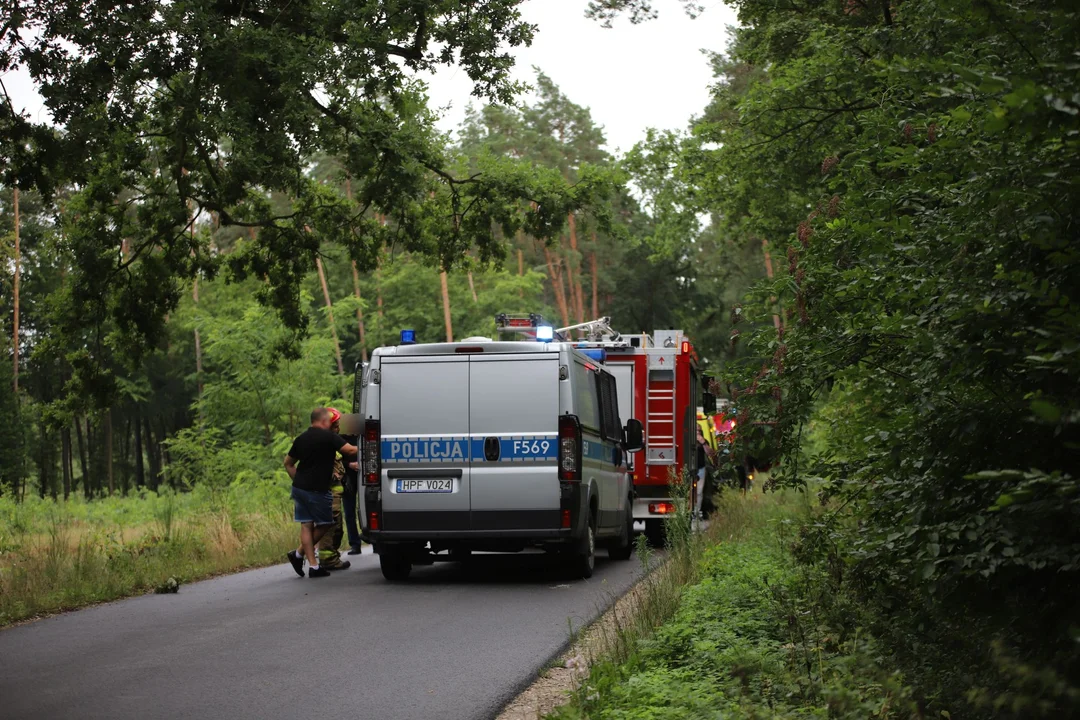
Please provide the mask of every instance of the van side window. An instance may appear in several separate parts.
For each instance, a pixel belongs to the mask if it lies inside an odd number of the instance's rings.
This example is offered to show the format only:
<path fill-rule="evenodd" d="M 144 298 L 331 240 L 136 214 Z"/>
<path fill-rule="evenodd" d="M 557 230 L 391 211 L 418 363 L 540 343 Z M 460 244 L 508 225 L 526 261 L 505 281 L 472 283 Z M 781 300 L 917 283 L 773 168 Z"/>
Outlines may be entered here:
<path fill-rule="evenodd" d="M 609 389 L 610 406 L 609 410 L 610 416 L 611 439 L 617 442 L 622 442 L 623 438 L 618 401 L 617 381 L 613 375 L 607 374 L 605 376 Z"/>
<path fill-rule="evenodd" d="M 577 405 L 576 409 L 579 421 L 583 427 L 598 433 L 601 429 L 601 419 L 599 403 L 599 392 L 593 393 L 594 374 L 586 369 L 583 364 L 575 361 L 572 365 L 573 380 Z"/>

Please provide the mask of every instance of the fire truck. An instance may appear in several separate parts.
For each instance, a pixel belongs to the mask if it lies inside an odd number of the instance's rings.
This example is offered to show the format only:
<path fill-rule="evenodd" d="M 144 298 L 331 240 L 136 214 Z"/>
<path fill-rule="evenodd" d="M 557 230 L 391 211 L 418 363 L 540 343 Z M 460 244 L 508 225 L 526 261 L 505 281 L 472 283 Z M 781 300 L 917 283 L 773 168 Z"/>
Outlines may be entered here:
<path fill-rule="evenodd" d="M 616 378 L 620 419 L 623 426 L 631 417 L 643 423 L 645 440 L 643 451 L 632 456 L 631 472 L 634 491 L 633 514 L 635 521 L 643 521 L 646 535 L 653 545 L 663 545 L 665 518 L 676 510 L 671 488 L 672 481 L 681 478 L 689 493 L 690 506 L 696 513 L 702 502 L 697 484 L 697 453 L 696 424 L 699 401 L 705 413 L 716 412 L 716 398 L 703 390 L 709 384 L 699 371 L 699 361 L 691 341 L 681 329 L 656 330 L 650 335 L 646 333 L 623 335 L 612 328 L 608 317 L 553 330 L 538 314 L 518 315 L 499 314 L 495 319 L 499 334 L 517 333 L 534 338 L 552 333 L 556 341 L 569 342 L 604 366 Z"/>

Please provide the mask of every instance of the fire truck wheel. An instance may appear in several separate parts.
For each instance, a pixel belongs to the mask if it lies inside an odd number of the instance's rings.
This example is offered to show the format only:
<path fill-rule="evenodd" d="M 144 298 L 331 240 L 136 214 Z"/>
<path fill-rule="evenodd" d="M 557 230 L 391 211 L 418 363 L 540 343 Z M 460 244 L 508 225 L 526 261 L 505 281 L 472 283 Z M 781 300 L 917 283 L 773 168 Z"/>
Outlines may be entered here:
<path fill-rule="evenodd" d="M 610 559 L 621 561 L 629 560 L 633 554 L 634 548 L 633 526 L 634 522 L 631 509 L 632 503 L 628 503 L 625 519 L 623 532 L 617 544 L 610 547 L 608 551 L 608 555 Z"/>
<path fill-rule="evenodd" d="M 645 520 L 645 535 L 650 545 L 655 548 L 663 548 L 666 543 L 666 536 L 665 521 L 659 519 L 655 520 Z"/>

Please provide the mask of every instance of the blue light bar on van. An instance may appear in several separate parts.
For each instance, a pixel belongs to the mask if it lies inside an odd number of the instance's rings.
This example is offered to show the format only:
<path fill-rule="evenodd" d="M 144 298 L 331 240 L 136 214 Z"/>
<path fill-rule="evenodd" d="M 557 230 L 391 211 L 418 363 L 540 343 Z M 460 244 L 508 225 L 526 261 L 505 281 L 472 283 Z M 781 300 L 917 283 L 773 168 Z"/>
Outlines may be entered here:
<path fill-rule="evenodd" d="M 550 326 L 541 325 L 536 327 L 535 332 L 536 340 L 540 342 L 551 342 L 554 338 L 554 328 Z"/>
<path fill-rule="evenodd" d="M 416 344 L 415 334 L 415 330 L 411 329 L 402 329 L 400 335 L 400 345 L 407 345 Z"/>
<path fill-rule="evenodd" d="M 602 364 L 606 362 L 606 350 L 601 348 L 582 349 L 584 354 Z"/>

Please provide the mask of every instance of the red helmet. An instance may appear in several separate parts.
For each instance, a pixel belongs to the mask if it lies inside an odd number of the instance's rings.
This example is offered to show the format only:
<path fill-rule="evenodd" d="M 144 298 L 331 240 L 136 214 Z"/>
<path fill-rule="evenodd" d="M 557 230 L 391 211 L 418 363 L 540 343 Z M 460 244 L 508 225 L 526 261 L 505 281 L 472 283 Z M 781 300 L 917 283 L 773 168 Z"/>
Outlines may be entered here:
<path fill-rule="evenodd" d="M 338 422 L 341 417 L 341 413 L 336 409 L 332 407 L 327 408 L 330 415 L 330 423 L 333 424 Z"/>

